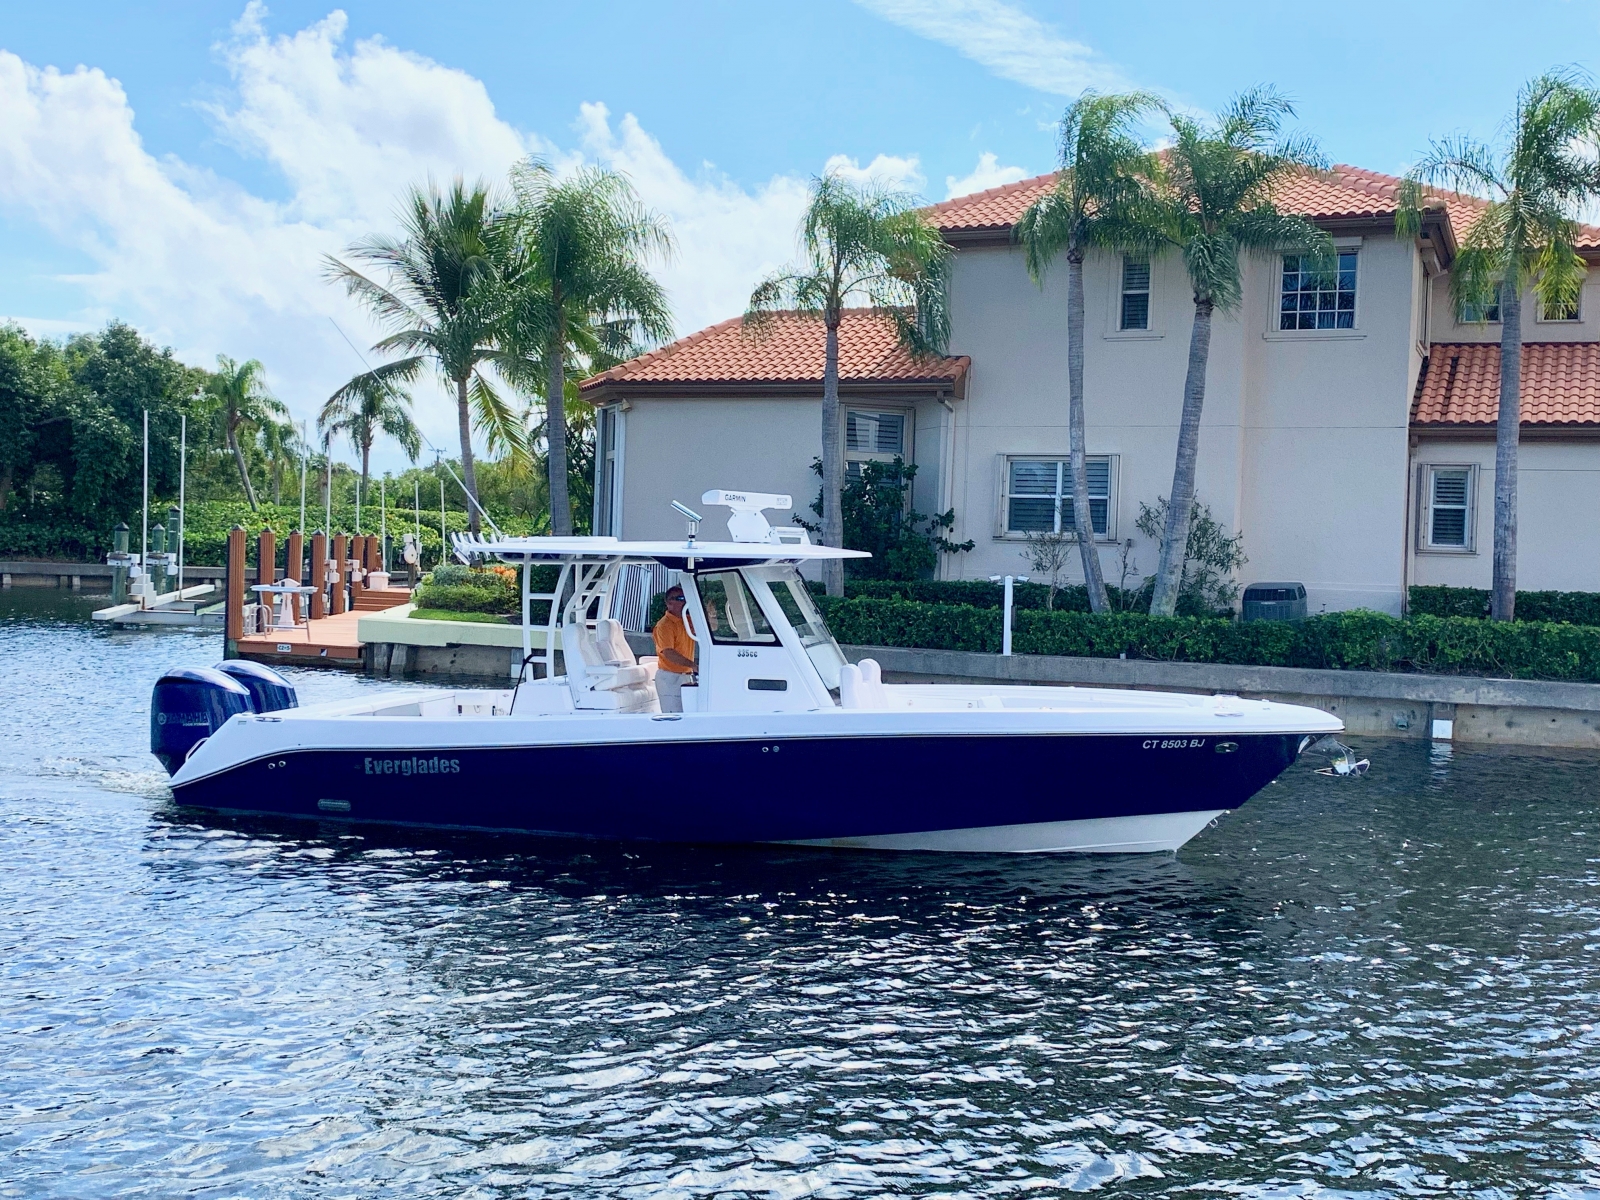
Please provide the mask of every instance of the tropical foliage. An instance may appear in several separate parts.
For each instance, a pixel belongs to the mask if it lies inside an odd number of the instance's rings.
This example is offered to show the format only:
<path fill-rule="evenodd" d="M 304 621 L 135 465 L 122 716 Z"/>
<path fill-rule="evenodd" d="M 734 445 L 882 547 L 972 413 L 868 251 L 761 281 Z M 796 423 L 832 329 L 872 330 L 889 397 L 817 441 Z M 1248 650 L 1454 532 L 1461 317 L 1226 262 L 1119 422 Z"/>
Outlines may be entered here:
<path fill-rule="evenodd" d="M 371 449 L 380 432 L 397 442 L 413 463 L 421 452 L 421 437 L 411 417 L 411 397 L 368 372 L 354 378 L 333 394 L 324 405 L 318 417 L 318 429 L 325 439 L 338 435 L 347 437 L 360 455 L 362 491 L 368 491 Z"/>
<path fill-rule="evenodd" d="M 432 187 L 411 189 L 405 207 L 400 238 L 374 235 L 350 247 L 349 257 L 381 275 L 376 278 L 337 258 L 328 258 L 328 274 L 393 331 L 373 347 L 378 353 L 402 355 L 369 371 L 371 386 L 393 388 L 415 381 L 431 368 L 456 398 L 462 477 L 471 504 L 470 527 L 475 534 L 481 528 L 472 437 L 481 432 L 491 453 L 526 454 L 526 433 L 521 417 L 484 368 L 496 358 L 517 283 L 516 222 L 511 212 L 481 183 L 469 189 L 459 178 L 446 193 Z"/>
<path fill-rule="evenodd" d="M 1420 231 L 1424 207 L 1443 205 L 1442 199 L 1426 194 L 1425 185 L 1436 185 L 1481 197 L 1487 203 L 1461 244 L 1451 268 L 1451 293 L 1458 315 L 1485 314 L 1497 307 L 1502 327 L 1494 503 L 1492 616 L 1500 621 L 1514 618 L 1516 598 L 1517 497 L 1523 290 L 1530 286 L 1537 303 L 1551 312 L 1575 311 L 1587 266 L 1576 250 L 1579 209 L 1600 195 L 1600 93 L 1577 71 L 1554 71 L 1534 79 L 1519 92 L 1504 144 L 1497 149 L 1463 136 L 1436 143 L 1409 175 L 1403 188 L 1396 235 L 1410 239 Z"/>
<path fill-rule="evenodd" d="M 1139 123 L 1158 103 L 1144 93 L 1104 95 L 1088 91 L 1068 108 L 1060 126 L 1060 170 L 1056 187 L 1028 208 L 1016 225 L 1012 236 L 1024 246 L 1029 274 L 1042 287 L 1046 272 L 1057 256 L 1064 253 L 1068 269 L 1067 304 L 1069 431 L 1075 514 L 1091 512 L 1085 444 L 1084 357 L 1084 258 L 1092 247 L 1118 248 L 1153 241 L 1139 217 L 1150 210 L 1149 183 L 1159 164 L 1139 138 Z M 1111 607 L 1093 537 L 1075 538 L 1093 612 L 1107 611 Z M 1032 545 L 1041 564 L 1049 562 L 1053 582 L 1063 566 L 1061 534 L 1051 534 Z"/>
<path fill-rule="evenodd" d="M 225 355 L 218 355 L 216 373 L 211 376 L 204 389 L 213 402 L 213 408 L 227 446 L 236 463 L 242 488 L 252 510 L 258 502 L 238 436 L 242 427 L 258 428 L 288 419 L 288 409 L 268 391 L 265 382 L 265 369 L 259 360 L 236 361 Z"/>
<path fill-rule="evenodd" d="M 1306 219 L 1279 211 L 1272 202 L 1273 191 L 1291 175 L 1323 163 L 1311 140 L 1287 134 L 1282 126 L 1294 111 L 1289 102 L 1270 88 L 1255 88 L 1234 99 L 1213 123 L 1169 111 L 1173 141 L 1160 157 L 1152 203 L 1126 234 L 1128 242 L 1179 251 L 1193 292 L 1194 313 L 1170 500 L 1162 533 L 1151 612 L 1168 617 L 1175 612 L 1182 582 L 1184 551 L 1195 493 L 1196 465 L 1214 313 L 1235 311 L 1242 298 L 1241 259 L 1250 253 L 1304 252 L 1323 265 L 1332 262 L 1330 236 Z"/>
<path fill-rule="evenodd" d="M 915 196 L 873 184 L 857 185 L 834 172 L 815 180 L 800 230 L 803 265 L 771 275 L 751 293 L 744 326 L 754 338 L 764 337 L 776 312 L 791 310 L 824 325 L 825 345 L 822 409 L 822 544 L 844 546 L 843 471 L 839 399 L 839 331 L 845 308 L 853 303 L 865 305 L 895 327 L 900 344 L 917 355 L 943 352 L 949 336 L 945 288 L 950 249 L 918 210 Z M 824 575 L 829 595 L 842 596 L 844 574 L 840 560 L 825 561 Z"/>
<path fill-rule="evenodd" d="M 0 552 L 17 552 L 41 537 L 27 529 L 52 530 L 49 538 L 97 552 L 118 520 L 138 522 L 143 471 L 142 422 L 148 410 L 150 426 L 150 476 L 154 490 L 177 493 L 181 419 L 188 415 L 191 444 L 202 440 L 208 423 L 206 402 L 196 395 L 207 382 L 209 373 L 182 365 L 168 350 L 157 350 L 126 325 L 113 324 L 97 335 L 78 335 L 61 343 L 34 340 L 15 326 L 0 327 Z M 206 462 L 203 453 L 190 460 L 202 486 L 220 465 L 232 473 L 233 463 Z"/>
<path fill-rule="evenodd" d="M 649 259 L 669 256 L 674 245 L 666 222 L 642 206 L 627 179 L 612 170 L 591 166 L 561 180 L 543 162 L 530 158 L 512 172 L 517 267 L 509 273 L 515 282 L 496 361 L 501 373 L 525 391 L 544 397 L 542 440 L 551 531 L 559 536 L 573 533 L 573 509 L 568 466 L 570 443 L 566 401 L 574 365 L 588 372 L 608 367 L 671 335 L 672 325 L 665 293 L 646 267 Z"/>
<path fill-rule="evenodd" d="M 859 579 L 906 580 L 931 577 L 941 555 L 968 552 L 976 545 L 971 539 L 957 544 L 947 534 L 954 524 L 954 509 L 930 517 L 911 508 L 910 495 L 917 468 L 897 457 L 890 462 L 863 462 L 860 473 L 844 485 L 842 499 L 844 546 L 870 552 L 872 558 L 845 560 L 848 576 Z M 819 518 L 824 512 L 824 495 L 820 492 L 810 507 Z M 820 524 L 796 520 L 813 535 L 821 532 Z M 816 458 L 811 466 L 815 475 L 823 475 L 823 462 Z"/>

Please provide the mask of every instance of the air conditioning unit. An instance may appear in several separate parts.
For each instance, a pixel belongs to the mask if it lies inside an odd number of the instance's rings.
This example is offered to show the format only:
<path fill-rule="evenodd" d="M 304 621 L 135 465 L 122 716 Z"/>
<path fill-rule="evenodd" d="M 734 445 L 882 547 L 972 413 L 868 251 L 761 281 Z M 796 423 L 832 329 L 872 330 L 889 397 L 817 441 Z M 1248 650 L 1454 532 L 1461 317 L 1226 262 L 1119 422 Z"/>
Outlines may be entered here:
<path fill-rule="evenodd" d="M 1268 620 L 1301 620 L 1307 617 L 1307 594 L 1303 584 L 1295 582 L 1263 582 L 1250 585 L 1243 591 L 1242 616 L 1243 621 Z"/>

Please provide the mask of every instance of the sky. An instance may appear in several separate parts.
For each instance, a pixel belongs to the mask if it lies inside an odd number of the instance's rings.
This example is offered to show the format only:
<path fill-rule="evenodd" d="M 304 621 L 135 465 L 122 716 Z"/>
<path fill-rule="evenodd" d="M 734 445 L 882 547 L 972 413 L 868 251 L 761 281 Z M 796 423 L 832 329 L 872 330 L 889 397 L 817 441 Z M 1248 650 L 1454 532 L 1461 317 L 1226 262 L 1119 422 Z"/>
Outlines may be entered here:
<path fill-rule="evenodd" d="M 409 185 L 461 176 L 499 182 L 517 159 L 537 154 L 562 171 L 597 163 L 626 172 L 645 202 L 673 225 L 678 253 L 660 268 L 680 336 L 739 313 L 759 278 L 791 261 L 808 179 L 831 168 L 882 180 L 937 200 L 1043 173 L 1054 166 L 1056 120 L 1081 89 L 1147 88 L 1197 113 L 1215 111 L 1241 88 L 1269 82 L 1295 101 L 1300 124 L 1331 160 L 1399 174 L 1437 137 L 1464 132 L 1492 140 L 1523 81 L 1557 64 L 1600 70 L 1600 0 L 1537 0 L 1508 4 L 1291 6 L 1233 2 L 1084 4 L 1042 0 L 755 0 L 412 3 L 210 0 L 62 0 L 48 5 L 0 0 L 0 316 L 51 337 L 123 319 L 192 364 L 212 366 L 218 354 L 263 360 L 273 392 L 308 423 L 330 392 L 358 371 L 381 330 L 324 277 L 323 261 L 365 235 L 394 231 L 397 201 Z M 445 394 L 429 384 L 416 390 L 418 422 L 431 443 L 450 448 L 455 420 Z M 374 456 L 381 470 L 405 465 L 388 445 Z"/>

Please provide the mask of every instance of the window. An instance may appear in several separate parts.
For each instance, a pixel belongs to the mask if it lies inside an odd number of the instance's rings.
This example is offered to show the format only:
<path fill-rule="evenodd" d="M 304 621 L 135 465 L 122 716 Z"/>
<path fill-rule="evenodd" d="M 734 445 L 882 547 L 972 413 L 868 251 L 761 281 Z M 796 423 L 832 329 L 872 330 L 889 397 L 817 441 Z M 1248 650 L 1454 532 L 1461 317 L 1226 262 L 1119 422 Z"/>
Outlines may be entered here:
<path fill-rule="evenodd" d="M 1279 330 L 1352 329 L 1355 308 L 1357 252 L 1353 250 L 1337 252 L 1336 269 L 1323 271 L 1313 255 L 1283 255 L 1283 263 Z"/>
<path fill-rule="evenodd" d="M 867 461 L 891 462 L 897 457 L 910 461 L 907 452 L 908 416 L 907 412 L 890 412 L 851 409 L 846 412 L 845 460 L 847 480 L 857 480 L 861 473 L 861 463 Z"/>
<path fill-rule="evenodd" d="M 1422 468 L 1421 549 L 1467 553 L 1474 552 L 1474 512 L 1476 467 L 1469 465 L 1454 466 L 1430 465 Z"/>
<path fill-rule="evenodd" d="M 1561 307 L 1541 303 L 1540 321 L 1551 322 L 1576 321 L 1580 319 L 1580 304 L 1575 302 L 1569 306 Z"/>
<path fill-rule="evenodd" d="M 1119 329 L 1124 331 L 1135 330 L 1145 330 L 1149 329 L 1150 295 L 1150 262 L 1148 257 L 1125 256 L 1123 260 Z"/>
<path fill-rule="evenodd" d="M 1019 457 L 1006 459 L 1002 503 L 1005 534 L 1070 531 L 1076 528 L 1071 464 L 1068 460 Z M 1088 457 L 1086 470 L 1093 530 L 1097 538 L 1112 538 L 1111 518 L 1112 460 L 1108 457 Z"/>
<path fill-rule="evenodd" d="M 773 645 L 779 642 L 776 635 L 738 572 L 732 570 L 697 574 L 695 581 L 712 640 L 715 644 L 750 644 Z"/>
<path fill-rule="evenodd" d="M 622 487 L 621 460 L 621 413 L 617 408 L 608 406 L 596 409 L 596 486 L 594 490 L 592 529 L 598 536 L 620 536 L 620 499 Z"/>
<path fill-rule="evenodd" d="M 1487 305 L 1463 304 L 1461 311 L 1460 323 L 1497 323 L 1501 321 L 1499 295 L 1499 291 L 1497 287 L 1495 299 Z"/>
<path fill-rule="evenodd" d="M 839 671 L 846 661 L 817 608 L 805 582 L 793 566 L 762 568 L 762 574 L 778 607 L 793 627 L 803 647 L 828 689 L 836 689 L 839 685 Z"/>

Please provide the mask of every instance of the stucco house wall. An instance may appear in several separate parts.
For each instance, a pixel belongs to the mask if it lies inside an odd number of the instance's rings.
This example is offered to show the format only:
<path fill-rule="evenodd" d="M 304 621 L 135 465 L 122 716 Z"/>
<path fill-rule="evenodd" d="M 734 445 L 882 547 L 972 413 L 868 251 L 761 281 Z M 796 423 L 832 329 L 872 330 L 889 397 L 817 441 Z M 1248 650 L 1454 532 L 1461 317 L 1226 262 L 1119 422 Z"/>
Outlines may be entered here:
<path fill-rule="evenodd" d="M 1280 258 L 1270 253 L 1246 259 L 1243 304 L 1214 318 L 1197 471 L 1197 496 L 1226 529 L 1242 534 L 1247 563 L 1237 582 L 1289 580 L 1305 583 L 1312 611 L 1365 607 L 1399 613 L 1408 583 L 1488 584 L 1492 558 L 1493 406 L 1488 363 L 1500 326 L 1457 322 L 1449 298 L 1448 262 L 1471 211 L 1453 201 L 1450 215 L 1436 209 L 1416 239 L 1394 237 L 1394 179 L 1340 166 L 1296 185 L 1295 200 L 1358 258 L 1355 322 L 1349 329 L 1280 330 Z M 1042 176 L 930 209 L 955 249 L 950 291 L 951 356 L 928 370 L 895 353 L 858 317 L 854 381 L 842 403 L 902 410 L 911 416 L 909 451 L 918 468 L 913 505 L 925 514 L 955 509 L 954 539 L 974 541 L 971 552 L 944 557 L 940 576 L 964 579 L 1027 572 L 1025 539 L 1006 532 L 1002 487 L 1008 455 L 1069 457 L 1065 260 L 1057 260 L 1041 285 L 1029 277 L 1021 250 L 1009 243 L 1009 223 L 1053 184 Z M 627 422 L 622 532 L 628 537 L 676 535 L 680 524 L 666 504 L 720 485 L 790 491 L 803 511 L 817 491 L 809 463 L 820 451 L 820 349 L 795 333 L 780 349 L 756 353 L 727 340 L 726 322 L 583 385 L 602 404 L 632 401 Z M 1151 264 L 1148 329 L 1119 330 L 1122 255 L 1092 252 L 1085 263 L 1085 381 L 1088 454 L 1112 459 L 1111 527 L 1097 542 L 1107 580 L 1137 584 L 1155 569 L 1158 546 L 1136 530 L 1140 507 L 1169 494 L 1193 317 L 1192 293 L 1178 254 L 1159 254 Z M 1525 588 L 1600 588 L 1600 280 L 1598 271 L 1586 283 L 1577 320 L 1545 322 L 1525 298 L 1527 341 L 1584 344 L 1544 352 L 1535 387 L 1541 408 L 1522 450 L 1519 584 Z M 1434 552 L 1419 544 L 1419 466 L 1473 463 L 1478 534 L 1469 553 Z M 1591 230 L 1581 252 L 1600 259 L 1600 230 Z M 673 381 L 710 380 L 703 397 Z M 753 374 L 729 375 L 730 357 Z M 1074 557 L 1066 580 L 1082 577 Z"/>
<path fill-rule="evenodd" d="M 675 538 L 686 532 L 685 520 L 670 507 L 670 500 L 677 499 L 705 515 L 704 536 L 722 538 L 727 509 L 702 510 L 699 499 L 706 490 L 721 488 L 792 494 L 796 511 L 812 520 L 808 507 L 816 492 L 816 478 L 809 469 L 812 459 L 820 454 L 820 401 L 763 397 L 720 397 L 708 399 L 672 398 L 634 400 L 622 415 L 625 442 L 621 529 L 629 539 Z"/>
<path fill-rule="evenodd" d="M 1213 319 L 1196 493 L 1225 528 L 1245 534 L 1246 579 L 1287 579 L 1305 582 L 1313 608 L 1371 607 L 1399 612 L 1406 545 L 1404 488 L 1371 486 L 1373 478 L 1403 478 L 1406 470 L 1409 388 L 1416 359 L 1418 265 L 1415 249 L 1390 238 L 1343 239 L 1359 249 L 1356 329 L 1280 332 L 1276 327 L 1279 262 L 1273 255 L 1247 261 L 1244 304 Z M 955 503 L 963 534 L 979 543 L 972 553 L 953 557 L 946 570 L 963 579 L 1025 569 L 1025 543 L 1003 532 L 999 485 L 1007 454 L 1068 454 L 1064 265 L 1048 274 L 1042 290 L 1028 277 L 1020 250 L 1008 247 L 966 249 L 957 258 L 952 289 L 952 349 L 975 362 L 962 412 L 963 453 Z M 1116 330 L 1122 259 L 1106 252 L 1090 256 L 1085 269 L 1085 398 L 1088 452 L 1116 456 L 1115 524 L 1101 544 L 1102 569 L 1115 581 L 1122 561 L 1120 542 L 1133 540 L 1132 558 L 1141 574 L 1153 572 L 1159 547 L 1135 528 L 1141 503 L 1153 504 L 1170 490 L 1193 316 L 1192 292 L 1177 254 L 1160 255 L 1152 263 L 1150 329 L 1131 333 Z"/>
<path fill-rule="evenodd" d="M 1518 467 L 1518 590 L 1600 591 L 1600 442 L 1525 439 L 1520 445 Z M 1415 465 L 1476 466 L 1473 548 L 1469 551 L 1415 549 L 1410 582 L 1489 589 L 1492 581 L 1493 511 L 1496 446 L 1492 440 L 1425 439 L 1414 450 Z M 1420 522 L 1421 506 L 1414 504 L 1413 521 Z"/>
<path fill-rule="evenodd" d="M 1578 321 L 1545 321 L 1531 290 L 1525 291 L 1522 306 L 1522 330 L 1524 342 L 1600 342 L 1600 273 L 1591 268 L 1582 290 Z M 1499 322 L 1475 322 L 1458 320 L 1450 294 L 1450 273 L 1446 271 L 1434 276 L 1431 282 L 1429 341 L 1446 342 L 1499 342 L 1502 328 Z"/>

